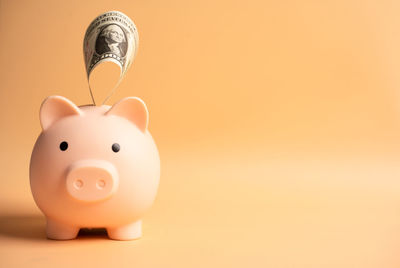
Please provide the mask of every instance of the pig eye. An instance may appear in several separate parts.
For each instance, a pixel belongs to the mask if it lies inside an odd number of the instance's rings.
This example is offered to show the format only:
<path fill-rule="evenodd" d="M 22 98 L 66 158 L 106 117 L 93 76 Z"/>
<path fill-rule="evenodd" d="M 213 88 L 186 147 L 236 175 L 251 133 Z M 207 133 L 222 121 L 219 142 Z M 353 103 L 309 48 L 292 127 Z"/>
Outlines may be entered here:
<path fill-rule="evenodd" d="M 68 143 L 66 141 L 62 141 L 64 142 L 61 142 L 59 146 L 60 150 L 64 151 L 67 150 L 68 146 Z"/>
<path fill-rule="evenodd" d="M 120 145 L 118 143 L 114 143 L 112 146 L 113 153 L 114 152 L 119 152 L 120 148 Z"/>

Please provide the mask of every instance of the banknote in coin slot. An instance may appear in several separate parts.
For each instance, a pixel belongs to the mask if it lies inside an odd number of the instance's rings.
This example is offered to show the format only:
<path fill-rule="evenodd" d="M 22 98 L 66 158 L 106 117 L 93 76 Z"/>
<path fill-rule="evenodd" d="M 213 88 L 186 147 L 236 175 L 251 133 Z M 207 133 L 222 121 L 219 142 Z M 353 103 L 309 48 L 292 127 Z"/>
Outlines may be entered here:
<path fill-rule="evenodd" d="M 86 31 L 83 46 L 84 57 L 89 85 L 90 93 L 94 104 L 101 102 L 105 103 L 113 94 L 131 65 L 137 52 L 139 39 L 137 30 L 135 25 L 131 19 L 121 12 L 117 11 L 110 11 L 102 14 L 95 18 Z M 93 71 L 106 63 L 112 62 L 119 67 L 120 74 L 117 80 L 113 79 L 114 71 L 106 72 L 111 67 L 103 67 L 107 70 L 101 70 L 97 72 L 96 77 L 92 79 Z M 112 87 L 109 83 L 113 83 Z M 109 93 L 104 93 L 105 90 Z"/>

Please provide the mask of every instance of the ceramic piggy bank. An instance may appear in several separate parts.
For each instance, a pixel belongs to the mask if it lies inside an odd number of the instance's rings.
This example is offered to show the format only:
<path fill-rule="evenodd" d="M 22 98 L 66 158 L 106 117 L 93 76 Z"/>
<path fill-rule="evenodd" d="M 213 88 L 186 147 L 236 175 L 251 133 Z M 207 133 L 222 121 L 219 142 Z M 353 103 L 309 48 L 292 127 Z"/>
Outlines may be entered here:
<path fill-rule="evenodd" d="M 109 238 L 117 240 L 129 240 L 141 237 L 141 217 L 151 206 L 156 196 L 160 174 L 160 164 L 158 151 L 154 141 L 147 129 L 148 123 L 148 111 L 143 101 L 134 97 L 125 98 L 111 106 L 77 106 L 66 98 L 58 96 L 50 96 L 43 102 L 40 111 L 40 117 L 42 132 L 37 140 L 32 153 L 30 165 L 30 183 L 34 200 L 46 217 L 47 223 L 46 232 L 49 239 L 63 240 L 76 238 L 80 228 L 106 228 Z"/>

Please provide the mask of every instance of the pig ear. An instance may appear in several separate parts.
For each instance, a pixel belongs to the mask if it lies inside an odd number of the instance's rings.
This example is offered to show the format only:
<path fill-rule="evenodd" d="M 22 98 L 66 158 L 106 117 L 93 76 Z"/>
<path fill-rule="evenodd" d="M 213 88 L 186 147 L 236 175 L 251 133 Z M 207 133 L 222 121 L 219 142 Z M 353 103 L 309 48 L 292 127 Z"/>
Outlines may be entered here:
<path fill-rule="evenodd" d="M 57 96 L 50 96 L 45 99 L 42 104 L 40 110 L 40 120 L 43 131 L 44 130 L 48 129 L 50 126 L 60 119 L 67 116 L 76 115 L 81 115 L 82 113 L 80 109 L 73 103 L 65 97 Z"/>
<path fill-rule="evenodd" d="M 127 119 L 133 123 L 143 132 L 147 131 L 148 121 L 148 111 L 146 106 L 144 102 L 140 98 L 134 97 L 127 97 L 114 104 L 106 114 L 107 115 L 114 115 L 122 117 Z"/>

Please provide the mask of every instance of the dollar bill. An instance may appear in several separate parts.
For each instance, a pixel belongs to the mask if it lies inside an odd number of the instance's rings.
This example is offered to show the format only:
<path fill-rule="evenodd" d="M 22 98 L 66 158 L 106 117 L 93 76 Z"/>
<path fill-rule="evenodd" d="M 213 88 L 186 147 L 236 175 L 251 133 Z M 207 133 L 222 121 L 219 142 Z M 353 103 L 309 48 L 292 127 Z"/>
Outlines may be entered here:
<path fill-rule="evenodd" d="M 109 11 L 100 15 L 93 20 L 87 29 L 84 38 L 83 49 L 87 75 L 88 80 L 93 69 L 101 63 L 105 61 L 110 61 L 115 63 L 119 66 L 121 71 L 120 76 L 120 82 L 132 63 L 137 52 L 139 39 L 136 26 L 130 18 L 121 12 L 117 11 Z"/>

